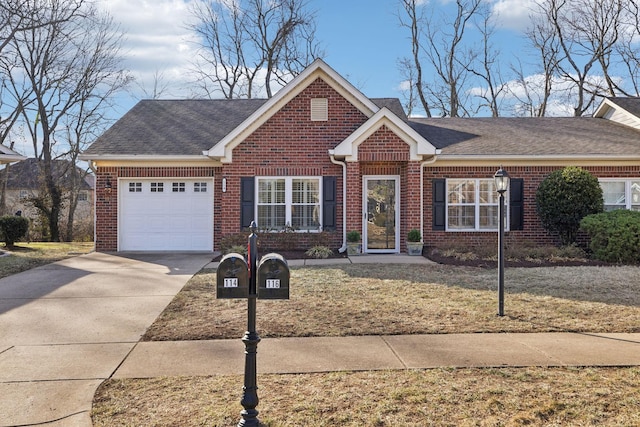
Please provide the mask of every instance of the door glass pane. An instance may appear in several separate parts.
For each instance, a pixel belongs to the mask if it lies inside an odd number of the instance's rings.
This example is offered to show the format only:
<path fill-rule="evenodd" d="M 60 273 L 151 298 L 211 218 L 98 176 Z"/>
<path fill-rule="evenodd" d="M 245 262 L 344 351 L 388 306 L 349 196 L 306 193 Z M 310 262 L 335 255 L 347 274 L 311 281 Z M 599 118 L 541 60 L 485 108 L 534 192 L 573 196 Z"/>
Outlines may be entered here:
<path fill-rule="evenodd" d="M 396 250 L 396 203 L 395 180 L 377 179 L 367 180 L 367 240 L 366 244 L 367 249 L 390 250 Z"/>

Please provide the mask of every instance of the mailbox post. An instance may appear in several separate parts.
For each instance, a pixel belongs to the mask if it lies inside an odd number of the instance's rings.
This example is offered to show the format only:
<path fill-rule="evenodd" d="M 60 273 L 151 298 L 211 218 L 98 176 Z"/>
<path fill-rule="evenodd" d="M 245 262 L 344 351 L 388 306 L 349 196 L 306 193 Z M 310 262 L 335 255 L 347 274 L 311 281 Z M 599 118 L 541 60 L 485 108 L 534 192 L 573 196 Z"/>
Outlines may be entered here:
<path fill-rule="evenodd" d="M 249 279 L 248 308 L 247 330 L 242 338 L 245 345 L 245 369 L 243 393 L 241 404 L 244 409 L 241 413 L 242 419 L 237 426 L 259 427 L 258 412 L 256 409 L 259 401 L 257 390 L 257 348 L 260 338 L 256 331 L 256 301 L 257 297 L 256 278 L 257 248 L 257 236 L 255 232 L 258 226 L 253 220 L 250 227 L 252 232 L 248 241 L 248 253 L 249 263 L 248 267 Z"/>
<path fill-rule="evenodd" d="M 250 227 L 252 232 L 248 239 L 248 263 L 244 259 L 242 255 L 235 253 L 228 254 L 221 259 L 217 272 L 217 298 L 247 298 L 248 302 L 247 323 L 247 329 L 242 339 L 245 346 L 245 367 L 243 393 L 241 404 L 244 408 L 241 412 L 242 418 L 237 427 L 259 427 L 258 412 L 256 408 L 259 401 L 257 390 L 257 348 L 260 338 L 256 331 L 256 299 L 289 299 L 289 286 L 290 274 L 287 262 L 281 255 L 273 253 L 265 255 L 258 266 L 257 237 L 256 232 L 257 226 L 253 220 Z"/>

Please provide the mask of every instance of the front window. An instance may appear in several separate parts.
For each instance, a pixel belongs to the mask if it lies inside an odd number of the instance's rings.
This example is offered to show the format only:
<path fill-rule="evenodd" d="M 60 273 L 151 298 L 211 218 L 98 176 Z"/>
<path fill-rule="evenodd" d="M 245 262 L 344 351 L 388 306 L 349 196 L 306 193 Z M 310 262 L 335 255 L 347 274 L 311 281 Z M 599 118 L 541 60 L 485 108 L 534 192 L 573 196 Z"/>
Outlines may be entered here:
<path fill-rule="evenodd" d="M 631 179 L 627 180 L 617 179 L 607 179 L 599 181 L 603 193 L 604 207 L 604 211 L 611 211 L 619 209 L 640 210 L 640 179 Z"/>
<path fill-rule="evenodd" d="M 453 231 L 474 231 L 497 230 L 499 226 L 498 218 L 499 210 L 499 195 L 495 188 L 494 179 L 448 179 L 447 184 L 447 229 Z M 507 193 L 504 197 L 508 200 Z"/>
<path fill-rule="evenodd" d="M 313 177 L 304 177 L 268 178 L 257 178 L 257 211 L 258 225 L 262 228 L 274 230 L 282 230 L 289 226 L 296 230 L 310 231 L 319 229 L 320 223 L 320 179 Z"/>

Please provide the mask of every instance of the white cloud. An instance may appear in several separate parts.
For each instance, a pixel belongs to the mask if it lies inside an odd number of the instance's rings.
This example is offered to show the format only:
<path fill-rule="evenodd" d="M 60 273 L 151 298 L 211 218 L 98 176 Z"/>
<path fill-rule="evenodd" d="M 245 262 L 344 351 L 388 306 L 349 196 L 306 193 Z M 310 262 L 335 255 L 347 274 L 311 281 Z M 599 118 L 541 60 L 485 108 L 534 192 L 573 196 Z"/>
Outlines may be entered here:
<path fill-rule="evenodd" d="M 101 7 L 108 11 L 124 32 L 123 52 L 125 57 L 125 65 L 136 79 L 136 86 L 143 87 L 148 93 L 153 86 L 155 75 L 162 75 L 165 84 L 169 85 L 168 91 L 164 96 L 178 97 L 185 96 L 184 87 L 185 77 L 196 52 L 195 35 L 187 28 L 187 24 L 192 18 L 189 11 L 191 6 L 196 0 L 106 0 L 101 3 Z"/>
<path fill-rule="evenodd" d="M 535 4 L 535 0 L 497 0 L 493 2 L 492 9 L 496 22 L 499 27 L 519 31 L 523 31 L 527 29 L 531 22 L 530 15 L 532 14 Z"/>

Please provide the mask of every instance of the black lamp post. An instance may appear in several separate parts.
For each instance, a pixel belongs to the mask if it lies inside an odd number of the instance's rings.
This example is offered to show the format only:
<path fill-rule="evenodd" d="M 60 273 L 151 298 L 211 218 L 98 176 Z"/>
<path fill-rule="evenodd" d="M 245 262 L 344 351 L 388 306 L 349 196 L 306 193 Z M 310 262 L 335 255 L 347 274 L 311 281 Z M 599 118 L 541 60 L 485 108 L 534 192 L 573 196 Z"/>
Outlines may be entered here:
<path fill-rule="evenodd" d="M 504 316 L 504 236 L 505 212 L 504 193 L 507 191 L 509 183 L 509 174 L 501 167 L 494 175 L 496 190 L 499 194 L 499 210 L 498 214 L 499 220 L 498 251 L 498 265 L 499 275 L 498 298 L 498 316 Z"/>

